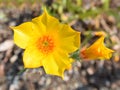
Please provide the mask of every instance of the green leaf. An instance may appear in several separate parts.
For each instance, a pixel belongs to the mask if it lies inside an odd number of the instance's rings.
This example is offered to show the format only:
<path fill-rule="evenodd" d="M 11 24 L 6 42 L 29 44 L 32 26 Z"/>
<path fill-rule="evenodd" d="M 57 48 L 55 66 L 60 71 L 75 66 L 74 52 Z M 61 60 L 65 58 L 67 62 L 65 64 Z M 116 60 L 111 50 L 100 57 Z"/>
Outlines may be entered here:
<path fill-rule="evenodd" d="M 80 56 L 79 55 L 80 53 L 79 48 L 78 50 L 70 54 L 70 58 L 74 58 L 72 59 L 80 61 Z"/>

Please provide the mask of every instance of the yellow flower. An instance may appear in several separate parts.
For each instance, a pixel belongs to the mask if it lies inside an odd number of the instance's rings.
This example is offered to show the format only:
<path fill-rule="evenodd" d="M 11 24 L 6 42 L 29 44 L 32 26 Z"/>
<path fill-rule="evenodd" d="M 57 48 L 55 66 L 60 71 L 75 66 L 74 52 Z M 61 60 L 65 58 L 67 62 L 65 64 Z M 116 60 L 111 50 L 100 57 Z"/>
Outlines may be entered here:
<path fill-rule="evenodd" d="M 88 48 L 82 50 L 81 53 L 81 57 L 85 59 L 110 59 L 111 55 L 112 57 L 112 52 L 114 52 L 114 51 L 104 46 L 104 38 L 106 37 L 102 36 L 100 38 Z"/>
<path fill-rule="evenodd" d="M 70 58 L 69 57 L 69 53 L 73 52 L 79 48 L 80 44 L 80 32 L 75 31 L 69 26 L 65 24 L 60 23 L 57 19 L 49 15 L 46 10 L 45 10 L 43 14 L 40 16 L 33 19 L 32 20 L 31 22 L 26 22 L 20 25 L 15 27 L 11 27 L 14 31 L 14 41 L 17 45 L 25 50 L 23 57 L 23 60 L 25 68 L 37 68 L 41 66 L 44 68 L 46 73 L 49 74 L 60 76 L 63 78 L 63 74 L 65 70 L 66 69 L 70 69 L 72 61 L 74 61 Z"/>

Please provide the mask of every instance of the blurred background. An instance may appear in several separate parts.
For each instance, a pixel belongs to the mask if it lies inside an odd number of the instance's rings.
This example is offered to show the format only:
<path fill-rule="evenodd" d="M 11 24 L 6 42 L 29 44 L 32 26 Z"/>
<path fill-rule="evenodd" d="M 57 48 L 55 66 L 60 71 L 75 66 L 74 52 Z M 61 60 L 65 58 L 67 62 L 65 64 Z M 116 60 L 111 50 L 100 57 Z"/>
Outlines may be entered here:
<path fill-rule="evenodd" d="M 0 90 L 120 90 L 120 55 L 120 0 L 0 0 Z M 115 51 L 111 59 L 111 60 L 102 61 L 98 60 L 85 61 L 81 59 L 80 61 L 77 60 L 73 65 L 72 69 L 68 71 L 65 71 L 65 77 L 63 81 L 60 77 L 48 75 L 46 75 L 43 69 L 43 68 L 32 69 L 28 69 L 24 71 L 23 63 L 22 60 L 23 50 L 16 46 L 13 41 L 13 31 L 8 27 L 11 26 L 15 26 L 27 21 L 29 21 L 33 18 L 40 15 L 42 12 L 42 7 L 45 6 L 51 15 L 57 18 L 63 23 L 67 23 L 73 28 L 76 30 L 81 32 L 81 48 L 85 46 L 88 46 L 92 44 L 95 40 L 99 38 L 96 34 L 100 31 L 106 35 L 105 41 L 105 45 Z"/>

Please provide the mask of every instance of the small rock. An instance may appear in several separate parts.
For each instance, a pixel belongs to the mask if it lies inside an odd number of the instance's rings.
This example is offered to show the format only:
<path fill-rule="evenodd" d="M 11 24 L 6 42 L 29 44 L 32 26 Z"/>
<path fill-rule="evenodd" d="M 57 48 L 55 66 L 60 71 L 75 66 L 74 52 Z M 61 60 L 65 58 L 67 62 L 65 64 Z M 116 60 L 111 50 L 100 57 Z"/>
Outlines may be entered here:
<path fill-rule="evenodd" d="M 12 48 L 14 45 L 13 40 L 8 40 L 4 41 L 4 42 L 0 44 L 0 52 L 2 52 Z"/>
<path fill-rule="evenodd" d="M 16 55 L 15 55 L 11 57 L 10 62 L 13 63 L 17 60 L 18 56 Z"/>

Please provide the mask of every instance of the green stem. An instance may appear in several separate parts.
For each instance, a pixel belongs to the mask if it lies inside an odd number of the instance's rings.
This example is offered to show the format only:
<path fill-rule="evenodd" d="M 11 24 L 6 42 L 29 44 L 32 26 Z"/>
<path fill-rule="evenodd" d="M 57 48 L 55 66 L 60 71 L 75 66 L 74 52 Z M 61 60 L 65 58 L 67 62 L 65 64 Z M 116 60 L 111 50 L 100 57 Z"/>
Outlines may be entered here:
<path fill-rule="evenodd" d="M 20 75 L 28 69 L 25 68 L 23 69 L 17 73 L 19 74 L 17 75 Z"/>

